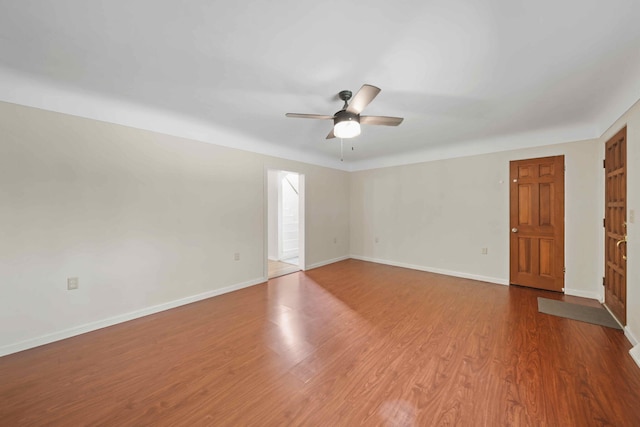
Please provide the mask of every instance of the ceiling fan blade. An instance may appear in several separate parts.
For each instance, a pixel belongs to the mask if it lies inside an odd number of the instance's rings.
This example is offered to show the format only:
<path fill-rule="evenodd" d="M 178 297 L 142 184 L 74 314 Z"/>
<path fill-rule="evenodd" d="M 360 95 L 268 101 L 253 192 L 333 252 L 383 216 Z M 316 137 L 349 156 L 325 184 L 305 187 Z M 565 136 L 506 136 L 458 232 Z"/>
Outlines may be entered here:
<path fill-rule="evenodd" d="M 398 117 L 378 116 L 360 116 L 360 124 L 374 125 L 397 126 L 403 122 L 403 118 Z"/>
<path fill-rule="evenodd" d="M 372 85 L 364 84 L 352 99 L 347 108 L 346 111 L 356 114 L 360 114 L 363 110 L 379 93 L 381 89 Z"/>
<path fill-rule="evenodd" d="M 293 113 L 286 113 L 286 117 L 300 118 L 317 119 L 321 119 L 325 120 L 332 119 L 335 117 L 331 115 L 307 114 Z"/>
<path fill-rule="evenodd" d="M 328 135 L 327 135 L 326 139 L 330 139 L 335 138 L 335 136 L 333 128 L 332 129 Z"/>

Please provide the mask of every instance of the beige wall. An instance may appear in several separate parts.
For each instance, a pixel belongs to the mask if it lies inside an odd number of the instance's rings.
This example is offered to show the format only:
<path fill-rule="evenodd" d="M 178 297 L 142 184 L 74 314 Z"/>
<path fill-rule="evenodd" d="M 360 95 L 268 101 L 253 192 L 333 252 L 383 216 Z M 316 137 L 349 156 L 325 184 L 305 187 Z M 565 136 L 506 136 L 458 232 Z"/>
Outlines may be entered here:
<path fill-rule="evenodd" d="M 566 253 L 566 288 L 568 293 L 595 298 L 601 295 L 599 254 L 601 225 L 600 176 L 597 167 L 601 164 L 598 140 L 591 140 L 543 147 L 356 172 L 351 174 L 351 253 L 354 257 L 505 284 L 509 281 L 509 161 L 514 160 L 564 154 L 566 169 L 565 181 Z M 481 254 L 481 248 L 488 248 L 488 255 Z"/>
<path fill-rule="evenodd" d="M 604 157 L 604 143 L 626 125 L 627 129 L 627 200 L 628 240 L 627 249 L 628 253 L 627 268 L 627 334 L 631 334 L 636 344 L 640 338 L 640 210 L 640 100 L 607 130 L 599 141 L 600 155 Z M 631 223 L 629 214 L 632 209 L 635 214 L 635 220 Z"/>
<path fill-rule="evenodd" d="M 309 267 L 345 257 L 349 254 L 349 180 L 346 172 L 289 161 L 102 122 L 0 102 L 0 355 L 208 296 L 263 281 L 266 270 L 266 231 L 265 184 L 267 168 L 280 168 L 302 173 L 306 179 L 306 260 Z M 67 277 L 79 277 L 80 289 L 66 291 Z M 240 261 L 234 261 L 234 252 L 240 253 Z"/>

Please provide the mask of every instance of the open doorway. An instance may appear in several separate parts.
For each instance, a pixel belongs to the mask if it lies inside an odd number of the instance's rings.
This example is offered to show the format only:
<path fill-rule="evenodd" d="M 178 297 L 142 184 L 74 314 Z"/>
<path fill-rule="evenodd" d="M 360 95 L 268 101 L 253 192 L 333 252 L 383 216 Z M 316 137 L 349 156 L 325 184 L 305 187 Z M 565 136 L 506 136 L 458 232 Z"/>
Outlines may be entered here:
<path fill-rule="evenodd" d="M 267 231 L 268 277 L 272 278 L 298 271 L 304 268 L 304 176 L 294 172 L 279 170 L 267 170 Z"/>

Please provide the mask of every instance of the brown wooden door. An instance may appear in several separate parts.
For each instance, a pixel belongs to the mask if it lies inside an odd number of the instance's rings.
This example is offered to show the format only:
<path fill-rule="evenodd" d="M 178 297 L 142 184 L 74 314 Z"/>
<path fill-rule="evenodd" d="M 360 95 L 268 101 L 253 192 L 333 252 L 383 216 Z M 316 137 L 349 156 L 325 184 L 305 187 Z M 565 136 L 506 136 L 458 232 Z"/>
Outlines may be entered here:
<path fill-rule="evenodd" d="M 561 292 L 564 292 L 564 156 L 551 157 L 514 161 L 510 163 L 510 283 L 525 286 Z"/>
<path fill-rule="evenodd" d="M 604 223 L 605 229 L 605 276 L 604 280 L 605 294 L 605 304 L 609 309 L 622 324 L 626 325 L 626 227 L 626 126 L 606 143 L 605 158 L 605 219 Z"/>

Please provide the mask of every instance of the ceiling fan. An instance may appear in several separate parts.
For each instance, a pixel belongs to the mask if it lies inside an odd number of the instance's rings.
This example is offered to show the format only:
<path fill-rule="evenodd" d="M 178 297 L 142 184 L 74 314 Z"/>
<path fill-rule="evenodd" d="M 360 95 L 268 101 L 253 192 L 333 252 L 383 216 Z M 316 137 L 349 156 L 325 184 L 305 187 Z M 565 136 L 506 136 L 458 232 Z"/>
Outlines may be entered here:
<path fill-rule="evenodd" d="M 397 126 L 402 123 L 404 118 L 383 116 L 361 116 L 360 114 L 365 107 L 378 95 L 381 89 L 372 85 L 364 84 L 352 99 L 352 92 L 348 90 L 339 91 L 339 97 L 344 103 L 344 107 L 333 115 L 286 113 L 287 117 L 316 119 L 327 120 L 332 119 L 334 122 L 334 127 L 325 139 L 337 138 L 353 138 L 361 133 L 360 124 L 374 125 Z"/>

